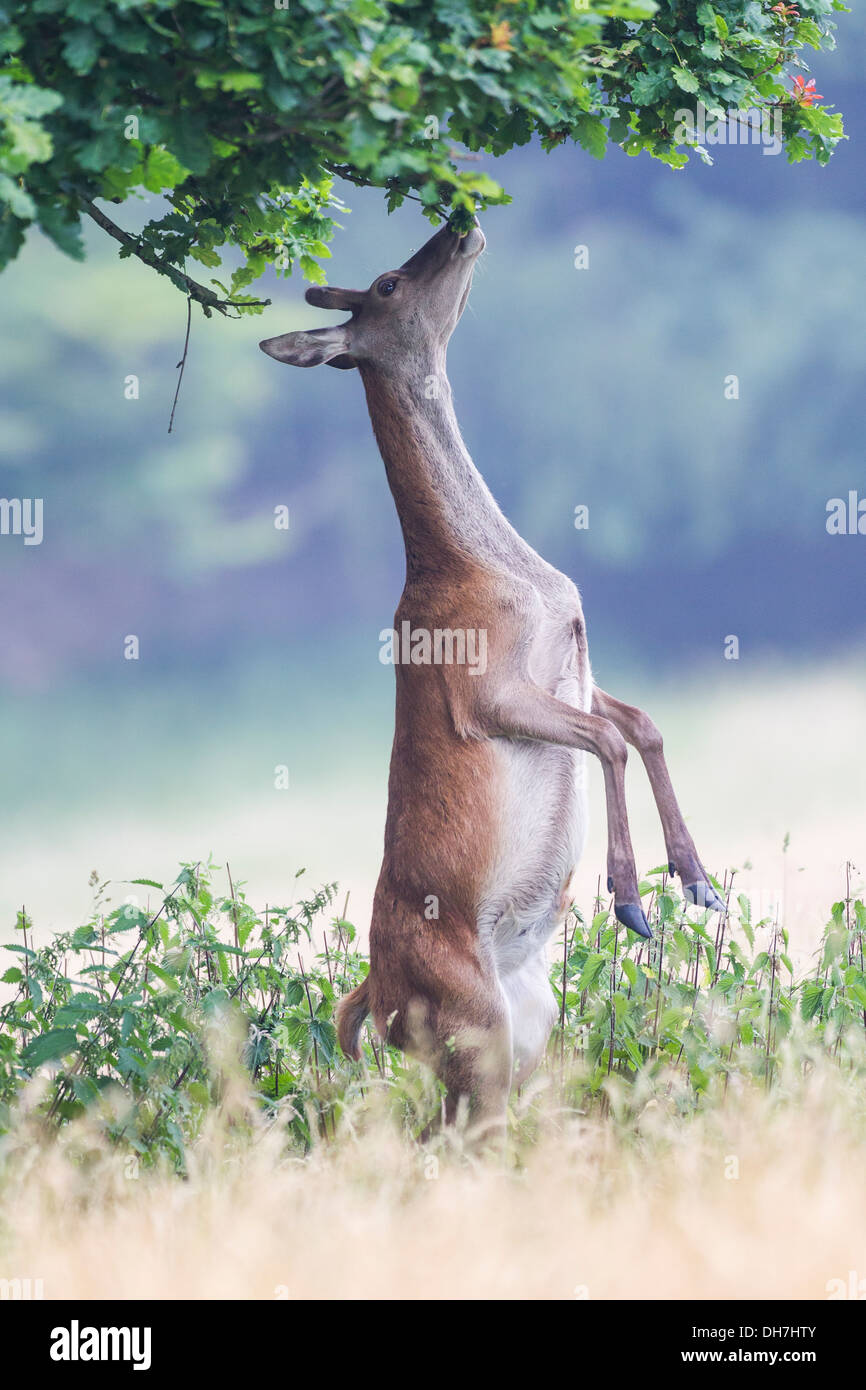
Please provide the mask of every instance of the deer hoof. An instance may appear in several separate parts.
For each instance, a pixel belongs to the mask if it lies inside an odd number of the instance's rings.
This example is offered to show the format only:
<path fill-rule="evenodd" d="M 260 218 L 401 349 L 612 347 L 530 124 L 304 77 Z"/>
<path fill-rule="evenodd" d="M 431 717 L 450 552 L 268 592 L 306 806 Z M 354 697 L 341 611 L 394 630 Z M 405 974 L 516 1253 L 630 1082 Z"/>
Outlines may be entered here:
<path fill-rule="evenodd" d="M 619 922 L 644 939 L 653 939 L 653 934 L 641 906 L 637 904 L 617 904 L 614 909 L 616 918 Z"/>
<path fill-rule="evenodd" d="M 702 908 L 726 914 L 727 910 L 725 902 L 711 885 L 704 881 L 700 881 L 693 884 L 683 885 L 683 892 L 686 898 L 693 904 Z"/>

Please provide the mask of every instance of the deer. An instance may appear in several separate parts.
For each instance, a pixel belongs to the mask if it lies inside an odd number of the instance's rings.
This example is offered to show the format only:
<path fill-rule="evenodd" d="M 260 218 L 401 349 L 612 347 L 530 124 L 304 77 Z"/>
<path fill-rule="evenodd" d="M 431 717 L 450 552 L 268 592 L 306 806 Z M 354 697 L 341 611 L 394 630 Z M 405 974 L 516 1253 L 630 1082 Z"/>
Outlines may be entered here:
<path fill-rule="evenodd" d="M 545 1054 L 557 1011 L 549 979 L 547 944 L 568 915 L 572 878 L 584 846 L 587 822 L 586 755 L 601 763 L 607 818 L 607 882 L 617 921 L 640 939 L 653 936 L 641 903 L 626 804 L 625 775 L 629 745 L 643 760 L 661 823 L 670 875 L 679 875 L 686 899 L 708 909 L 725 912 L 684 821 L 669 775 L 660 731 L 645 712 L 608 694 L 593 682 L 581 596 L 574 582 L 539 556 L 506 519 L 468 453 L 458 426 L 446 369 L 446 347 L 465 309 L 485 237 L 477 220 L 466 232 L 445 224 L 401 266 L 378 275 L 366 291 L 314 285 L 304 296 L 311 306 L 350 314 L 343 323 L 266 338 L 259 346 L 270 357 L 292 366 L 358 369 L 405 546 L 405 584 L 394 619 L 394 631 L 485 633 L 485 668 L 414 651 L 396 663 L 395 732 L 390 765 L 383 862 L 375 891 L 369 935 L 369 974 L 337 1007 L 338 1039 L 345 1056 L 359 1061 L 361 1029 L 370 1013 L 380 1038 L 430 1065 L 444 1086 L 444 1120 L 475 1136 L 504 1133 L 511 1087 L 527 1080 Z"/>

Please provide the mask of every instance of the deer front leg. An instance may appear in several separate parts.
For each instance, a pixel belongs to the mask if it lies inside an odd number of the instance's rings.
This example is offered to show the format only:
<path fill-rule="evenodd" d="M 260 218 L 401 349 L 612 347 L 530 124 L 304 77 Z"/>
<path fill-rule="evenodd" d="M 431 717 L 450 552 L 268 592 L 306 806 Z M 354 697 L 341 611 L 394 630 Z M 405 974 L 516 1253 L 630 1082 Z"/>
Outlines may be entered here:
<path fill-rule="evenodd" d="M 643 937 L 651 939 L 652 933 L 641 905 L 625 800 L 626 741 L 609 719 L 573 708 L 529 682 L 522 682 L 509 689 L 489 693 L 480 713 L 481 726 L 489 736 L 549 743 L 591 752 L 601 761 L 604 777 L 608 830 L 608 889 L 614 893 L 615 915 L 621 923 Z"/>
<path fill-rule="evenodd" d="M 657 727 L 645 712 L 618 700 L 594 685 L 591 708 L 593 713 L 610 721 L 628 742 L 639 752 L 645 767 L 661 820 L 670 872 L 680 876 L 684 893 L 693 904 L 725 913 L 725 903 L 710 883 L 693 841 L 685 825 L 670 778 L 663 752 L 663 739 Z"/>

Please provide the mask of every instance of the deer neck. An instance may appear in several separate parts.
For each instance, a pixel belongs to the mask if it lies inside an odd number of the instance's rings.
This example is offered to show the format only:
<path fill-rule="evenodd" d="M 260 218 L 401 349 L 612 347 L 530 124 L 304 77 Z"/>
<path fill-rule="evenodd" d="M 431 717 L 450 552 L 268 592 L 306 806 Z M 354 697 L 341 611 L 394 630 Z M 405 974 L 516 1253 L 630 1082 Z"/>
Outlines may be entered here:
<path fill-rule="evenodd" d="M 391 373 L 362 363 L 360 367 L 371 420 L 401 524 L 409 574 L 440 568 L 445 558 L 490 559 L 495 534 L 509 527 L 465 447 L 454 412 L 451 391 L 442 361 L 413 371 Z"/>

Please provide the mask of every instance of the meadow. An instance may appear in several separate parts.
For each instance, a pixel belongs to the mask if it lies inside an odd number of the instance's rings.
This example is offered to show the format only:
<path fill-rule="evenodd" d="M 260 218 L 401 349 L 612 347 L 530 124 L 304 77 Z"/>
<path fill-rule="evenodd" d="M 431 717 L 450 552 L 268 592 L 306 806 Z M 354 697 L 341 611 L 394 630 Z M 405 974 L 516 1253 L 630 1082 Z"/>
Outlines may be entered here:
<path fill-rule="evenodd" d="M 627 937 L 602 898 L 572 909 L 550 961 L 559 1014 L 544 1067 L 512 1098 L 506 1155 L 499 1162 L 474 1156 L 458 1131 L 436 1128 L 442 1096 L 426 1072 L 366 1032 L 362 1063 L 348 1063 L 337 1052 L 333 1019 L 335 1002 L 368 968 L 358 935 L 333 884 L 314 890 L 297 877 L 292 901 L 260 911 L 224 865 L 185 864 L 173 883 L 136 880 L 150 906 L 136 907 L 96 877 L 89 920 L 40 944 L 24 912 L 4 943 L 0 1021 L 0 1277 L 42 1279 L 46 1297 L 249 1298 L 820 1298 L 857 1296 L 866 1268 L 866 1198 L 860 1178 L 866 1133 L 866 987 L 863 892 L 850 865 L 805 968 L 793 961 L 787 932 L 776 916 L 759 916 L 730 873 L 717 882 L 730 907 L 724 920 L 685 906 L 661 866 L 646 874 L 640 888 L 656 937 L 650 945 Z"/>

